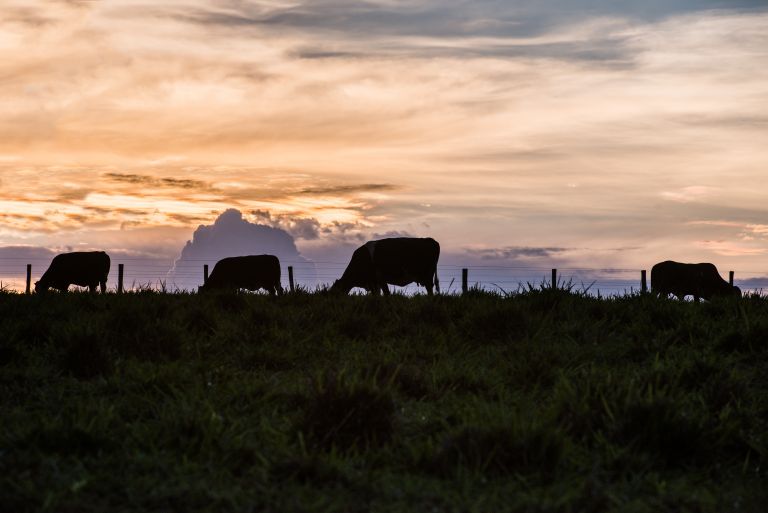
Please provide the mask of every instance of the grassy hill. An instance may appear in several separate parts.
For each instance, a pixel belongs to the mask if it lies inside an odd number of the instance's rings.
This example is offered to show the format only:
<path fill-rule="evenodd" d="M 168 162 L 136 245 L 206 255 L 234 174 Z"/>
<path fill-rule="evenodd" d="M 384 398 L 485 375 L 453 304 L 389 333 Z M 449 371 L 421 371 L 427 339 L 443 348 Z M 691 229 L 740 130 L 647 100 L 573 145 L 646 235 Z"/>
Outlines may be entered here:
<path fill-rule="evenodd" d="M 274 299 L 259 295 L 169 295 L 147 292 L 117 296 L 0 294 L 0 511 L 124 511 L 649 511 L 763 511 L 768 501 L 768 301 L 758 297 L 696 304 L 634 296 L 602 300 L 562 291 L 534 290 L 507 298 L 478 292 L 460 296 L 331 297 L 320 294 L 296 294 Z"/>

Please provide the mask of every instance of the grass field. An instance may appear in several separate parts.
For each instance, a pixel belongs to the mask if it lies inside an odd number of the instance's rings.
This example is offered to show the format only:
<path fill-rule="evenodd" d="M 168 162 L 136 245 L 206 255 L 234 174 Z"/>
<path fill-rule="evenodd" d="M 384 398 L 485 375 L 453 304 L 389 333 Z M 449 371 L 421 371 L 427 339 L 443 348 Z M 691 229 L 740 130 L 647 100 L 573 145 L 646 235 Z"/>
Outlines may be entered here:
<path fill-rule="evenodd" d="M 107 511 L 480 511 L 649 511 L 764 511 L 768 502 L 768 300 L 757 297 L 697 304 L 634 296 L 601 300 L 563 291 L 533 290 L 506 298 L 477 291 L 463 296 L 330 297 L 324 294 L 203 296 L 146 292 L 119 296 L 0 294 L 0 511 L 102 512 Z"/>

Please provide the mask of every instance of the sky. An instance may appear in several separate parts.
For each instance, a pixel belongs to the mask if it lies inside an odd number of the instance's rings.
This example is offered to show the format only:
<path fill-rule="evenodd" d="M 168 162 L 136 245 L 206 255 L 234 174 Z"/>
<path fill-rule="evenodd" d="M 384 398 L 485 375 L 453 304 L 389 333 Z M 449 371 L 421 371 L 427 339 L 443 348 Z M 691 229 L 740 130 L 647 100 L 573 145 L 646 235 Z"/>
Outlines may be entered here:
<path fill-rule="evenodd" d="M 709 261 L 743 278 L 768 275 L 768 0 L 659 0 L 618 2 L 606 0 L 353 0 L 101 0 L 0 0 L 0 276 L 22 275 L 21 262 L 69 250 L 103 249 L 142 268 L 138 279 L 169 272 L 194 234 L 234 208 L 243 222 L 287 232 L 301 260 L 337 263 L 347 261 L 352 250 L 366 240 L 396 235 L 431 236 L 441 242 L 443 263 L 456 266 L 648 269 L 658 260 Z M 247 248 L 269 250 L 266 239 Z"/>

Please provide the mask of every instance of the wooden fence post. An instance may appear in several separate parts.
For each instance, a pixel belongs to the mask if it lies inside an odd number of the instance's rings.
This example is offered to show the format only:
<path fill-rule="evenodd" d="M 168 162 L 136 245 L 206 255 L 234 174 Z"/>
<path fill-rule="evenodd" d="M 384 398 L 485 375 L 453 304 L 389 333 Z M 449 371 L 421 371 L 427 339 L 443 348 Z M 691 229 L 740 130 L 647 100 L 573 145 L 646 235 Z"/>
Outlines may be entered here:
<path fill-rule="evenodd" d="M 647 279 L 646 270 L 641 270 L 641 293 L 645 294 L 646 292 L 647 294 Z"/>
<path fill-rule="evenodd" d="M 122 294 L 124 290 L 124 264 L 120 263 L 118 266 L 118 281 L 117 292 L 118 294 Z"/>
<path fill-rule="evenodd" d="M 30 294 L 31 292 L 31 278 L 32 266 L 31 264 L 27 264 L 26 269 L 26 294 Z"/>
<path fill-rule="evenodd" d="M 207 283 L 209 275 L 209 266 L 208 264 L 204 264 L 203 269 L 203 276 L 204 280 L 203 284 L 205 285 Z"/>
<path fill-rule="evenodd" d="M 462 272 L 462 293 L 466 294 L 468 291 L 468 269 L 463 267 Z"/>
<path fill-rule="evenodd" d="M 551 286 L 553 290 L 557 289 L 557 269 L 552 269 L 551 272 Z"/>
<path fill-rule="evenodd" d="M 292 266 L 288 266 L 288 275 L 290 292 L 294 292 L 295 291 L 294 278 L 293 268 Z"/>
<path fill-rule="evenodd" d="M 729 283 L 732 287 L 734 283 L 734 271 L 729 271 Z"/>

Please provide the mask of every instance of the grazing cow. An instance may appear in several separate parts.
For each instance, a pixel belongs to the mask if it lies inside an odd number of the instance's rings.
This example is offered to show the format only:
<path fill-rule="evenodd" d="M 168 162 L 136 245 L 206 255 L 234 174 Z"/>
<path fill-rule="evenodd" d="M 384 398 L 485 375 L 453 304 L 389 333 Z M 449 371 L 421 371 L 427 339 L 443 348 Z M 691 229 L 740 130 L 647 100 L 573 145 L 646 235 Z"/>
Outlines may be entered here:
<path fill-rule="evenodd" d="M 440 250 L 439 244 L 433 238 L 388 238 L 368 242 L 355 251 L 341 278 L 332 285 L 331 291 L 347 294 L 353 287 L 361 287 L 374 294 L 378 294 L 380 290 L 389 295 L 388 284 L 403 286 L 413 282 L 426 287 L 429 296 L 433 294 L 433 286 L 440 292 L 437 274 L 437 266 Z"/>
<path fill-rule="evenodd" d="M 199 288 L 200 292 L 216 290 L 229 290 L 246 289 L 252 291 L 262 288 L 268 291 L 271 295 L 282 294 L 280 261 L 275 255 L 255 255 L 231 257 L 225 258 L 217 262 L 210 276 L 204 285 Z"/>
<path fill-rule="evenodd" d="M 739 288 L 731 285 L 720 276 L 715 266 L 710 263 L 687 264 L 670 261 L 664 261 L 653 266 L 651 273 L 652 292 L 665 297 L 672 294 L 682 300 L 686 295 L 692 295 L 695 301 L 699 301 L 699 298 L 710 299 L 715 296 L 742 296 Z"/>
<path fill-rule="evenodd" d="M 87 286 L 92 293 L 96 291 L 96 286 L 100 285 L 101 292 L 105 293 L 107 279 L 110 268 L 110 258 L 104 251 L 96 251 L 92 252 L 75 252 L 59 254 L 52 261 L 49 267 L 40 279 L 35 284 L 35 291 L 42 294 L 51 288 L 64 292 L 73 284 L 80 286 Z"/>

